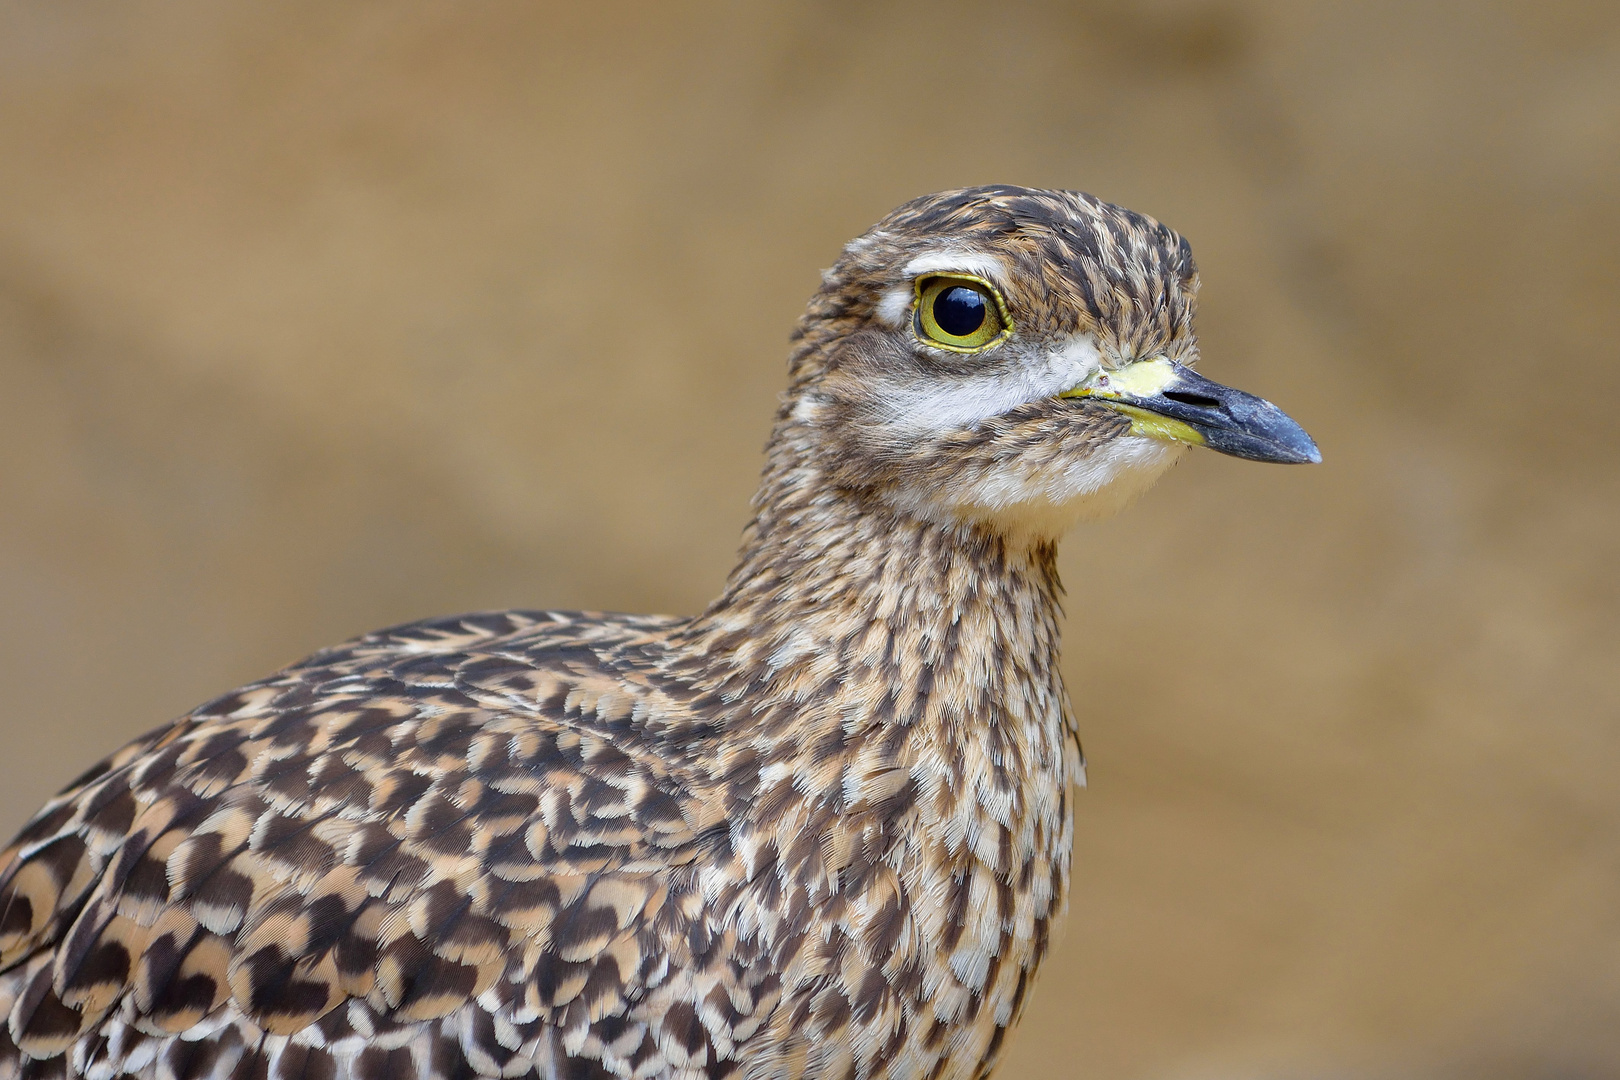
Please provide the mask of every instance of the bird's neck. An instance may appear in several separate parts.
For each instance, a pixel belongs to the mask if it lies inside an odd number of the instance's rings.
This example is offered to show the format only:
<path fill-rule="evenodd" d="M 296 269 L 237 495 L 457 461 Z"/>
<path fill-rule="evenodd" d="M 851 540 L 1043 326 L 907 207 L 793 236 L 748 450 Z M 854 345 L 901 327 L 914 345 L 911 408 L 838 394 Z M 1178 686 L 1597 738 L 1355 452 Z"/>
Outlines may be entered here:
<path fill-rule="evenodd" d="M 871 725 L 929 728 L 940 738 L 977 737 L 1000 717 L 1047 722 L 1064 712 L 1058 667 L 1060 587 L 1052 542 L 1019 543 L 974 524 L 944 525 L 908 515 L 865 492 L 837 488 L 802 460 L 779 456 L 767 471 L 739 561 L 720 597 L 687 628 L 687 642 L 713 665 L 714 689 L 740 700 L 780 704 L 796 726 L 848 727 L 850 717 L 864 717 Z"/>
<path fill-rule="evenodd" d="M 992 617 L 995 628 L 1008 631 L 1022 629 L 1025 618 L 1056 616 L 1061 593 L 1052 541 L 1027 543 L 972 524 L 944 524 L 916 517 L 861 493 L 822 493 L 805 501 L 762 505 L 745 531 L 740 558 L 721 595 L 698 620 L 702 624 L 730 623 L 741 617 L 754 627 L 849 617 L 866 624 L 881 620 L 909 630 L 924 630 L 938 618 L 953 620 L 972 614 Z"/>

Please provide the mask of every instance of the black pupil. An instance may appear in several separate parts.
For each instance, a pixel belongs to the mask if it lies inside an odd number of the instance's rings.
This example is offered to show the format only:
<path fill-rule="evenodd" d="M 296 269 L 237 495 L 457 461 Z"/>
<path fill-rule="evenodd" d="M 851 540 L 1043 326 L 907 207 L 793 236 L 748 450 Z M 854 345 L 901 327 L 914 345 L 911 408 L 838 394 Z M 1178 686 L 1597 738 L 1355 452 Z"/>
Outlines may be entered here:
<path fill-rule="evenodd" d="M 965 337 L 975 332 L 984 324 L 986 317 L 985 298 L 975 290 L 960 285 L 946 290 L 935 299 L 933 310 L 934 320 L 941 330 L 952 336 Z"/>

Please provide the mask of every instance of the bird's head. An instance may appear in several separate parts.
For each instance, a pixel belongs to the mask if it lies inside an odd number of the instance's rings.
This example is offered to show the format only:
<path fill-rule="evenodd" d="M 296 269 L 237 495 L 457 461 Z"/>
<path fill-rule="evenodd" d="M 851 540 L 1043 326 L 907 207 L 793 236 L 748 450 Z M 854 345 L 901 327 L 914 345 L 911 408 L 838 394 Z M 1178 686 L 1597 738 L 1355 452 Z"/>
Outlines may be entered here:
<path fill-rule="evenodd" d="M 1265 462 L 1313 462 L 1321 459 L 1311 438 L 1275 406 L 1193 374 L 1198 352 L 1193 326 L 1197 273 L 1187 242 L 1155 220 L 1080 193 L 996 186 L 942 192 L 905 203 L 845 248 L 800 322 L 776 442 L 841 487 L 865 492 L 907 513 L 944 522 L 974 522 L 1003 532 L 1055 538 L 1077 520 L 1110 514 L 1144 490 L 1192 444 Z"/>

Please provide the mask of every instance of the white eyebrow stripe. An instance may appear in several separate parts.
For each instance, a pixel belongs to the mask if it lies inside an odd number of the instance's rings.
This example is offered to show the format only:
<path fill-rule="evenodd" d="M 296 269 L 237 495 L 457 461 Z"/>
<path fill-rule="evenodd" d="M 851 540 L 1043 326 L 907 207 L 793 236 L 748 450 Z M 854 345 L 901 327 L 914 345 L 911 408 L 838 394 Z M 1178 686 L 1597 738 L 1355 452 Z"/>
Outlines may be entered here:
<path fill-rule="evenodd" d="M 982 252 L 941 250 L 925 253 L 914 258 L 903 267 L 902 272 L 908 279 L 913 279 L 923 274 L 956 271 L 981 277 L 1000 285 L 1004 283 L 1008 272 L 1005 265 L 998 257 Z"/>

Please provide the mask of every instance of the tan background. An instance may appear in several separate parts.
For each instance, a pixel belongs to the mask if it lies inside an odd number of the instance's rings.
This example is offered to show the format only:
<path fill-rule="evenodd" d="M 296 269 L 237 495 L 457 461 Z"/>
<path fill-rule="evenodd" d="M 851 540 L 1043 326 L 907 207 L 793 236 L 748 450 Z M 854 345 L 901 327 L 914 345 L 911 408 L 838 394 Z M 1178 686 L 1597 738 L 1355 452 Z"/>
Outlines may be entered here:
<path fill-rule="evenodd" d="M 392 621 L 485 606 L 576 606 L 691 612 L 718 588 L 745 515 L 794 317 L 842 242 L 911 195 L 976 181 L 1078 187 L 1160 217 L 1191 237 L 1202 268 L 1205 371 L 1283 403 L 1322 443 L 1325 466 L 1284 470 L 1199 454 L 1125 517 L 1069 539 L 1067 667 L 1094 765 L 1077 838 L 1078 883 L 1068 927 L 1002 1075 L 1017 1078 L 1597 1078 L 1620 1072 L 1620 373 L 1620 9 L 1611 3 L 1309 3 L 1287 0 L 970 4 L 101 3 L 11 0 L 0 11 L 0 804 L 6 830 L 91 760 L 132 734 L 321 645 Z"/>

